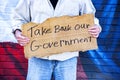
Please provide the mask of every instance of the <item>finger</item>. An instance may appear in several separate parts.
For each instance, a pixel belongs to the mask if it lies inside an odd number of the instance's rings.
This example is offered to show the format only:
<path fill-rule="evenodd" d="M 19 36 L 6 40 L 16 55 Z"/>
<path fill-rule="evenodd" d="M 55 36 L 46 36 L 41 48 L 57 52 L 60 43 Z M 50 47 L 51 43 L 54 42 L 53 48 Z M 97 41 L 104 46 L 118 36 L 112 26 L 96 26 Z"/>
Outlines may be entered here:
<path fill-rule="evenodd" d="M 91 27 L 88 29 L 96 29 L 96 27 Z"/>
<path fill-rule="evenodd" d="M 29 43 L 29 41 L 23 40 L 17 40 L 19 44 L 24 44 Z"/>
<path fill-rule="evenodd" d="M 20 43 L 21 46 L 24 46 L 28 44 L 26 43 L 27 44 L 24 43 Z"/>
<path fill-rule="evenodd" d="M 100 35 L 96 33 L 92 33 L 90 34 L 94 37 L 98 37 Z"/>
<path fill-rule="evenodd" d="M 97 38 L 99 35 L 93 35 L 93 37 Z"/>
<path fill-rule="evenodd" d="M 19 45 L 23 46 L 25 45 L 21 44 Z"/>
<path fill-rule="evenodd" d="M 25 46 L 27 44 L 20 44 L 21 46 Z"/>
<path fill-rule="evenodd" d="M 17 42 L 22 46 L 23 46 L 29 43 L 30 42 L 22 41 L 23 42 L 19 41 Z"/>
<path fill-rule="evenodd" d="M 97 27 L 93 26 L 95 27 L 90 27 L 88 30 L 88 31 L 95 30 L 98 32 L 100 32 L 100 28 L 98 27 Z"/>
<path fill-rule="evenodd" d="M 93 27 L 94 28 L 89 28 L 88 31 L 100 31 L 98 29 Z"/>
<path fill-rule="evenodd" d="M 27 37 L 21 36 L 17 36 L 16 39 L 22 41 L 28 41 L 31 40 Z"/>
<path fill-rule="evenodd" d="M 92 33 L 99 33 L 95 30 L 90 30 L 87 32 Z"/>
<path fill-rule="evenodd" d="M 27 42 L 31 40 L 28 38 L 17 38 L 18 41 L 22 41 L 25 42 L 26 41 Z"/>
<path fill-rule="evenodd" d="M 92 35 L 98 35 L 98 33 L 89 33 Z"/>
<path fill-rule="evenodd" d="M 94 35 L 98 35 L 100 33 L 98 29 L 96 28 L 92 28 L 88 30 L 89 33 L 93 35 L 96 34 Z"/>
<path fill-rule="evenodd" d="M 28 41 L 22 41 L 18 40 L 18 43 L 21 44 L 28 44 L 30 42 Z"/>
<path fill-rule="evenodd" d="M 17 40 L 20 45 L 27 45 L 25 44 L 29 43 L 30 39 L 28 38 L 24 38 L 18 37 Z"/>

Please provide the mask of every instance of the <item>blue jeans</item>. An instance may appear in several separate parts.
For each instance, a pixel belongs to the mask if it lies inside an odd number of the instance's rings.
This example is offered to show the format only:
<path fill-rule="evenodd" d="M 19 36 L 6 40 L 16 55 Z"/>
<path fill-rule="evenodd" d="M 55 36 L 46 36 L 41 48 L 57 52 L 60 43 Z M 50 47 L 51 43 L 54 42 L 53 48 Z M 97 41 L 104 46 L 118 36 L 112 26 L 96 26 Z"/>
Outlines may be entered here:
<path fill-rule="evenodd" d="M 64 61 L 50 60 L 43 59 L 37 58 L 33 58 L 29 59 L 28 65 L 28 69 L 27 80 L 51 80 L 52 74 L 55 80 L 76 80 L 76 73 L 77 61 L 77 57 L 75 57 Z"/>

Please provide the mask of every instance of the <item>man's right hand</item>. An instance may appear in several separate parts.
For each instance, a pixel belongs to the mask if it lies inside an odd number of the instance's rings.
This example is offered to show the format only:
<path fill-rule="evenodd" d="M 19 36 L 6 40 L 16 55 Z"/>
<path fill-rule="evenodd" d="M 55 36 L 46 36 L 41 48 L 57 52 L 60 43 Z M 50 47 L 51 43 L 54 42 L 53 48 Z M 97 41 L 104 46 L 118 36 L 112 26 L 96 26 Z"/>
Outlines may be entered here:
<path fill-rule="evenodd" d="M 15 37 L 20 45 L 23 46 L 24 46 L 29 43 L 30 39 L 27 37 L 21 34 L 23 33 L 18 30 L 16 30 L 15 33 Z"/>

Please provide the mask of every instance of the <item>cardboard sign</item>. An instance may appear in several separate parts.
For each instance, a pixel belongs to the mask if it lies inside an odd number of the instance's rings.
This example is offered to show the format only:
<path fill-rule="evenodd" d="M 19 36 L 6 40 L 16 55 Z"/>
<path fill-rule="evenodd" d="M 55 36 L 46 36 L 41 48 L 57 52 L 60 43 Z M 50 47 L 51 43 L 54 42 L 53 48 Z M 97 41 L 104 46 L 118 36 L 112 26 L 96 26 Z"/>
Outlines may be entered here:
<path fill-rule="evenodd" d="M 66 52 L 80 51 L 84 51 L 93 49 L 97 49 L 97 45 L 96 38 L 93 38 L 88 32 L 88 28 L 94 24 L 94 16 L 91 14 L 86 14 L 86 15 L 70 17 L 71 16 L 66 16 L 51 18 L 47 19 L 47 20 L 40 24 L 34 23 L 31 22 L 23 25 L 22 27 L 22 31 L 24 35 L 30 38 L 30 42 L 24 48 L 25 56 L 26 58 L 35 57 L 43 57 L 61 53 Z"/>

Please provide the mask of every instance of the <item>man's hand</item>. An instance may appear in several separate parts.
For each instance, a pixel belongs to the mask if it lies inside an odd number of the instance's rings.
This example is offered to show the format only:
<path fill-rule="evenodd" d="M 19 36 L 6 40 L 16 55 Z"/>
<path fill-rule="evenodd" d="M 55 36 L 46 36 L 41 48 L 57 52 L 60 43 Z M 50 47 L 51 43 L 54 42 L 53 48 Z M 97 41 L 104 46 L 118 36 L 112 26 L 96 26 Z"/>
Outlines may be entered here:
<path fill-rule="evenodd" d="M 101 27 L 97 25 L 95 25 L 91 27 L 90 26 L 89 30 L 88 30 L 91 35 L 96 38 L 98 37 L 101 31 Z"/>
<path fill-rule="evenodd" d="M 24 35 L 21 34 L 23 33 L 18 30 L 15 31 L 15 36 L 18 42 L 21 46 L 25 46 L 28 42 L 29 44 L 30 39 L 29 38 L 24 36 Z"/>

